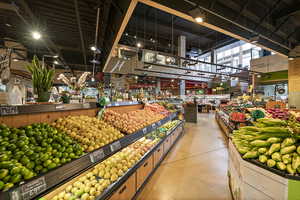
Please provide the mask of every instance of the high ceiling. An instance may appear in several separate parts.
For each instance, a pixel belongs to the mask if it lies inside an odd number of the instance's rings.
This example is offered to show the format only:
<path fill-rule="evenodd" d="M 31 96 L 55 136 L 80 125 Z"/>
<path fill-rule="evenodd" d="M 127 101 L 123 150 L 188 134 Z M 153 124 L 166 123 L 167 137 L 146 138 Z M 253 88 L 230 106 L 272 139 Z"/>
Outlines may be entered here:
<path fill-rule="evenodd" d="M 102 51 L 101 55 L 96 59 L 102 62 L 96 69 L 100 70 L 106 60 L 130 4 L 131 0 L 53 0 L 49 1 L 27 0 L 1 0 L 0 5 L 0 46 L 4 47 L 4 41 L 9 39 L 23 44 L 29 52 L 29 57 L 35 54 L 41 55 L 59 52 L 62 63 L 72 69 L 91 70 L 93 65 L 89 61 L 93 59 L 93 54 L 89 48 L 95 41 L 97 8 L 100 9 L 98 45 Z M 261 38 L 257 43 L 286 55 L 300 42 L 300 0 L 228 0 L 224 1 L 218 0 L 152 0 L 155 2 L 190 16 L 193 10 L 198 9 L 205 14 L 205 21 L 209 24 L 244 38 L 249 39 L 257 35 Z M 235 39 L 224 34 L 181 18 L 143 4 L 138 3 L 122 37 L 120 42 L 124 44 L 135 45 L 137 41 L 141 41 L 146 48 L 153 48 L 161 51 L 176 52 L 177 35 L 187 35 L 187 47 L 189 52 L 199 52 L 198 48 L 203 52 L 235 41 Z M 33 41 L 30 35 L 31 30 L 40 30 L 43 35 L 43 41 Z M 146 3 L 152 2 L 148 0 L 137 0 Z"/>
<path fill-rule="evenodd" d="M 97 59 L 103 63 L 109 53 L 114 39 L 124 16 L 127 10 L 130 0 L 53 0 L 49 1 L 27 0 L 1 0 L 0 5 L 0 45 L 3 47 L 5 40 L 10 40 L 18 42 L 22 44 L 26 47 L 30 54 L 38 54 L 40 58 L 43 54 L 60 54 L 60 59 L 63 64 L 68 66 L 72 69 L 91 70 L 92 65 L 93 53 L 90 49 L 90 45 L 95 44 L 96 21 L 97 15 L 97 8 L 100 9 L 99 21 L 98 44 L 102 53 Z M 34 30 L 41 31 L 43 41 L 34 41 L 30 34 Z M 77 3 L 78 12 L 75 8 Z"/>
<path fill-rule="evenodd" d="M 299 45 L 300 37 L 300 0 L 250 0 L 213 0 L 209 1 L 205 0 L 183 0 L 179 1 L 157 0 L 153 0 L 155 2 L 189 15 L 196 9 L 200 10 L 206 17 L 205 21 L 210 24 L 244 38 L 249 39 L 258 35 L 260 38 L 257 43 L 286 55 L 297 45 Z"/>
<path fill-rule="evenodd" d="M 122 37 L 119 43 L 127 45 L 134 46 L 139 42 L 143 44 L 143 48 L 150 49 L 154 49 L 165 52 L 174 53 L 177 51 L 177 41 L 179 36 L 182 35 L 186 36 L 186 45 L 188 54 L 193 53 L 193 54 L 206 52 L 206 51 L 235 41 L 237 40 L 221 33 L 181 18 L 141 3 L 137 5 Z"/>

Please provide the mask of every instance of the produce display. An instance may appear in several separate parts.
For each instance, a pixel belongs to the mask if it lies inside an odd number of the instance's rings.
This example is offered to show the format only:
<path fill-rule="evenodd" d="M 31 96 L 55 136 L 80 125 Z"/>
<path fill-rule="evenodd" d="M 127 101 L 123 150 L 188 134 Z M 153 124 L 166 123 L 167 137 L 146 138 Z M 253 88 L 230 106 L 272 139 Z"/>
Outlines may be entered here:
<path fill-rule="evenodd" d="M 267 112 L 271 114 L 272 116 L 272 118 L 276 118 L 286 120 L 290 119 L 289 118 L 289 114 L 290 116 L 288 109 L 284 109 L 272 108 L 271 109 L 267 109 Z"/>
<path fill-rule="evenodd" d="M 143 155 L 149 151 L 159 140 L 159 139 L 152 140 L 144 138 L 142 138 L 139 140 L 97 165 L 91 170 L 86 174 L 78 178 L 77 181 L 72 184 L 66 186 L 60 193 L 55 195 L 51 200 L 67 200 L 72 199 L 89 200 L 93 200 L 104 192 L 107 187 L 116 181 L 122 176 L 133 166 L 141 159 Z M 42 198 L 46 200 L 48 198 Z"/>
<path fill-rule="evenodd" d="M 258 119 L 254 126 L 250 126 L 242 127 L 239 130 L 233 131 L 232 140 L 238 151 L 238 152 L 242 154 L 244 159 L 255 159 L 271 168 L 276 168 L 291 175 L 300 174 L 300 144 L 299 146 L 300 137 L 299 133 L 295 133 L 294 128 L 295 126 L 300 127 L 299 123 L 295 121 L 289 121 L 277 119 L 270 119 L 262 118 Z"/>
<path fill-rule="evenodd" d="M 180 120 L 175 120 L 168 122 L 159 128 L 147 135 L 147 136 L 145 137 L 154 139 L 157 138 L 162 138 L 166 136 L 167 132 L 168 131 L 175 127 L 176 125 L 180 123 Z"/>
<path fill-rule="evenodd" d="M 251 116 L 254 121 L 258 120 L 256 119 L 264 118 L 265 116 L 265 112 L 264 112 L 260 109 L 255 109 L 251 111 Z"/>
<path fill-rule="evenodd" d="M 40 123 L 38 124 L 34 124 L 21 128 L 9 128 L 4 125 L 0 125 L 0 190 L 5 191 L 22 181 L 30 179 L 38 174 L 46 172 L 51 169 L 64 164 L 83 155 L 83 148 L 75 141 L 64 133 L 59 131 L 55 128 L 45 123 Z"/>
<path fill-rule="evenodd" d="M 167 110 L 171 112 L 175 112 L 176 110 L 176 105 L 169 103 L 165 101 L 161 101 L 161 102 L 156 103 L 162 106 L 167 109 Z"/>
<path fill-rule="evenodd" d="M 164 118 L 165 116 L 161 114 L 159 114 L 147 109 L 142 109 L 144 110 L 129 111 L 131 112 L 124 113 L 120 113 L 110 110 L 105 111 L 103 117 L 104 121 L 113 126 L 119 130 L 124 133 L 129 134 L 133 133 L 141 129 L 158 121 Z"/>
<path fill-rule="evenodd" d="M 156 103 L 152 103 L 154 104 L 145 104 L 145 105 L 144 109 L 153 111 L 153 112 L 165 115 L 166 116 L 170 113 L 165 107 Z"/>
<path fill-rule="evenodd" d="M 124 136 L 122 133 L 110 125 L 99 119 L 95 117 L 81 116 L 67 116 L 69 117 L 61 118 L 57 119 L 52 125 L 58 129 L 63 131 L 67 133 L 72 138 L 79 142 L 86 152 L 90 152 L 112 142 Z"/>
<path fill-rule="evenodd" d="M 246 121 L 246 115 L 244 113 L 238 112 L 234 112 L 230 113 L 230 120 L 235 122 L 239 122 L 241 123 Z"/>

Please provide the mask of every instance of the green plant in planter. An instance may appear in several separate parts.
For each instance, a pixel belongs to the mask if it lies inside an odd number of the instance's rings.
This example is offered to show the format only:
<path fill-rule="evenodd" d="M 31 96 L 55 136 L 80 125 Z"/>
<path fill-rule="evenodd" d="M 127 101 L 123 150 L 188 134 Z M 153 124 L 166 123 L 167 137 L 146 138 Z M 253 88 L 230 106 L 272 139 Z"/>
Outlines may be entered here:
<path fill-rule="evenodd" d="M 53 69 L 48 69 L 47 67 L 43 67 L 40 63 L 36 55 L 34 55 L 33 59 L 31 64 L 26 66 L 27 70 L 31 73 L 32 77 L 32 81 L 35 94 L 39 95 L 37 101 L 40 102 L 48 102 L 48 101 L 50 97 L 50 90 L 52 86 L 55 72 Z"/>

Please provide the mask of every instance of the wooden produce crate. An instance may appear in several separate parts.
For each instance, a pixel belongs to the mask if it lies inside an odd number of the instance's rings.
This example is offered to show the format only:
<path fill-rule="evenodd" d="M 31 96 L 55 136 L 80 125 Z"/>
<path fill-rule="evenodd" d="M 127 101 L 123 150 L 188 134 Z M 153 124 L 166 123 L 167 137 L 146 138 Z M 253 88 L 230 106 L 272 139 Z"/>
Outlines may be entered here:
<path fill-rule="evenodd" d="M 148 159 L 144 161 L 144 163 L 138 168 L 136 174 L 137 172 L 137 191 L 144 182 L 153 169 L 153 155 L 151 155 Z"/>

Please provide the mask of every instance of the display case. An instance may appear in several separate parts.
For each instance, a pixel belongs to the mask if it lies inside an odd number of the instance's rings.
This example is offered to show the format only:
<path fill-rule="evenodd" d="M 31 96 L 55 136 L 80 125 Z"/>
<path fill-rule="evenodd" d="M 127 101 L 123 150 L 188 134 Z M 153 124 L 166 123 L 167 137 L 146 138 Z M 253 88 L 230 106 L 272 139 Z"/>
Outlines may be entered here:
<path fill-rule="evenodd" d="M 0 192 L 0 199 L 22 200 L 37 199 L 52 199 L 55 195 L 63 190 L 64 186 L 69 185 L 75 182 L 81 177 L 87 174 L 91 169 L 112 156 L 120 152 L 151 133 L 157 130 L 172 120 L 177 118 L 178 114 L 176 111 L 164 117 L 164 118 L 123 137 L 113 141 L 81 156 L 67 163 L 49 170 L 49 171 L 39 174 L 28 180 L 20 182 L 8 190 Z M 183 122 L 178 121 L 177 125 L 172 127 L 165 136 L 160 138 L 160 141 L 153 146 L 144 154 L 142 158 L 138 161 L 116 181 L 110 184 L 103 192 L 96 196 L 91 195 L 98 199 L 129 199 L 135 195 L 141 190 L 147 179 L 155 170 L 166 154 L 163 154 L 165 141 L 169 141 L 168 150 L 177 141 L 183 130 Z M 59 104 L 39 105 L 9 106 L 1 107 L 0 112 L 1 118 L 1 123 L 5 124 L 10 127 L 20 127 L 38 123 L 51 123 L 60 117 L 84 115 L 94 117 L 100 109 L 96 103 L 87 103 L 83 104 Z M 121 106 L 119 103 L 112 103 L 105 109 L 123 112 L 128 112 L 143 109 L 143 105 L 135 102 L 129 102 Z M 135 188 L 136 184 L 139 184 L 140 188 Z"/>

